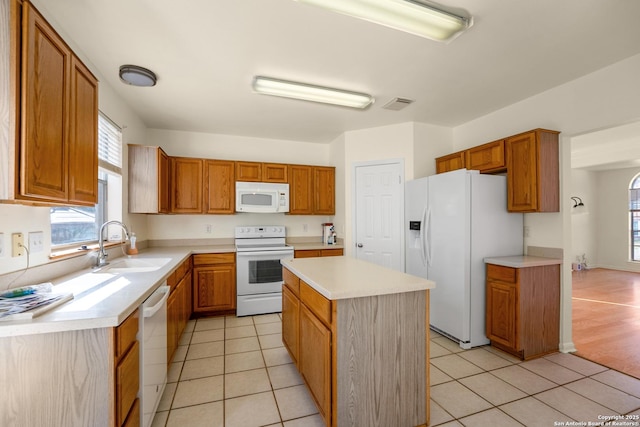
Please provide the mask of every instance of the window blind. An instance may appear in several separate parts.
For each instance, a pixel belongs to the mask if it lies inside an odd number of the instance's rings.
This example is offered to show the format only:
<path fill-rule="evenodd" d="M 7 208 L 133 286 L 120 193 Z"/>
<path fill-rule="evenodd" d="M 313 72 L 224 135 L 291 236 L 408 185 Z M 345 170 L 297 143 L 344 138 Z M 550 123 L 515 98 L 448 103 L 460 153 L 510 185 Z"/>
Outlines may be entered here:
<path fill-rule="evenodd" d="M 98 122 L 99 120 L 98 131 L 98 148 L 99 166 L 115 173 L 122 174 L 122 132 L 120 127 L 119 127 L 103 114 L 99 113 Z"/>

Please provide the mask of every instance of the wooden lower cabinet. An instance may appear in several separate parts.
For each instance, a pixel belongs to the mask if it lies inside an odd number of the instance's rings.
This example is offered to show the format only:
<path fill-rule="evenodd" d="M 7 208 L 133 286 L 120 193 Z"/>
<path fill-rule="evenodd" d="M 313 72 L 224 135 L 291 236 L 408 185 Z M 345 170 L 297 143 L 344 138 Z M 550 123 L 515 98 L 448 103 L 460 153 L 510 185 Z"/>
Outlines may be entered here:
<path fill-rule="evenodd" d="M 344 252 L 342 248 L 337 249 L 324 249 L 302 250 L 294 250 L 294 258 L 304 258 L 315 257 L 338 256 L 343 256 Z"/>
<path fill-rule="evenodd" d="M 331 340 L 332 336 L 331 330 L 320 321 L 306 306 L 302 305 L 300 309 L 299 324 L 300 343 L 298 367 L 301 374 L 309 388 L 323 418 L 328 419 L 331 414 Z"/>
<path fill-rule="evenodd" d="M 327 299 L 288 269 L 284 268 L 282 327 L 283 342 L 310 392 L 326 426 L 353 425 L 359 426 L 378 425 L 427 426 L 429 417 L 428 291 L 336 300 Z"/>
<path fill-rule="evenodd" d="M 178 346 L 180 338 L 192 314 L 192 281 L 191 258 L 187 258 L 169 277 L 167 283 L 171 290 L 167 302 L 167 361 L 170 366 L 173 355 Z"/>
<path fill-rule="evenodd" d="M 525 360 L 539 357 L 558 350 L 559 342 L 560 282 L 560 266 L 556 264 L 521 268 L 516 268 L 487 264 L 486 289 L 486 333 L 492 345 Z"/>
<path fill-rule="evenodd" d="M 114 329 L 114 337 L 115 347 L 114 362 L 115 370 L 114 374 L 115 382 L 114 386 L 115 404 L 115 416 L 116 426 L 130 425 L 135 426 L 139 425 L 139 404 L 137 396 L 139 389 L 139 343 L 136 338 L 139 324 L 139 312 L 137 310 L 120 325 Z M 138 416 L 135 418 L 135 411 L 138 411 Z"/>
<path fill-rule="evenodd" d="M 299 333 L 300 303 L 298 298 L 287 286 L 283 286 L 282 299 L 282 317 L 283 321 L 282 338 L 283 342 L 288 349 L 293 362 L 297 364 L 299 356 L 299 341 L 298 343 Z"/>
<path fill-rule="evenodd" d="M 236 309 L 236 270 L 235 253 L 217 253 L 213 254 L 198 254 L 193 256 L 194 273 L 193 280 L 193 312 L 199 314 L 216 314 L 232 312 Z"/>

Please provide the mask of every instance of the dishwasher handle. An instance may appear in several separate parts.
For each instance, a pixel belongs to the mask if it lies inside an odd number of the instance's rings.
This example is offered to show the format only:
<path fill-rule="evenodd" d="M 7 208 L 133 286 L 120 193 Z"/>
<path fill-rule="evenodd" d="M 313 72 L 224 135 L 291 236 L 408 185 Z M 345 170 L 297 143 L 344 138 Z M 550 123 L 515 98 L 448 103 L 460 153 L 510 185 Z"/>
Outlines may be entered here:
<path fill-rule="evenodd" d="M 168 298 L 170 291 L 170 286 L 163 285 L 158 288 L 143 304 L 143 317 L 147 318 L 152 316 L 159 311 L 166 302 Z M 159 298 L 159 299 L 155 304 L 151 306 L 147 306 L 147 304 L 152 303 Z"/>

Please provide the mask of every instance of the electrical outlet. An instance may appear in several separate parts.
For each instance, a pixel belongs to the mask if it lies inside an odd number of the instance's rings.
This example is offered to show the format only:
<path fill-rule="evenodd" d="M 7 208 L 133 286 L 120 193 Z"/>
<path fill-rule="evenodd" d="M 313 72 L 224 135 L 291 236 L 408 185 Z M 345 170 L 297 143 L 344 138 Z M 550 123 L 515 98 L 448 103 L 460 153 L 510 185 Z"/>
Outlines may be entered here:
<path fill-rule="evenodd" d="M 207 234 L 211 234 L 212 232 L 213 226 L 210 224 L 205 224 L 205 231 Z"/>
<path fill-rule="evenodd" d="M 303 224 L 303 232 L 308 232 L 308 224 Z"/>
<path fill-rule="evenodd" d="M 0 257 L 2 257 L 5 255 L 4 250 L 4 234 L 2 233 L 0 233 Z"/>
<path fill-rule="evenodd" d="M 524 226 L 524 237 L 530 237 L 530 227 L 528 226 Z"/>
<path fill-rule="evenodd" d="M 18 257 L 23 256 L 25 255 L 24 242 L 24 237 L 22 233 L 13 233 L 12 236 L 12 257 Z"/>
<path fill-rule="evenodd" d="M 28 247 L 30 252 L 33 253 L 44 252 L 44 234 L 41 230 L 40 232 L 29 232 L 29 243 Z"/>

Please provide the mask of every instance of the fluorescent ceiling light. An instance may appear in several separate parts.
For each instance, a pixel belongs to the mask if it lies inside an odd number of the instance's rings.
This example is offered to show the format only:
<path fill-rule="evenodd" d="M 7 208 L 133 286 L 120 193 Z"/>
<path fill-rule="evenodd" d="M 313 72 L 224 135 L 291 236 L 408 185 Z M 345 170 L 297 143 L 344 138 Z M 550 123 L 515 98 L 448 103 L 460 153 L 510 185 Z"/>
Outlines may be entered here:
<path fill-rule="evenodd" d="M 301 2 L 325 8 L 339 13 L 362 19 L 433 40 L 440 41 L 450 41 L 472 26 L 472 18 L 458 15 L 444 10 L 425 0 L 295 0 Z"/>
<path fill-rule="evenodd" d="M 363 109 L 375 101 L 370 95 L 308 84 L 270 78 L 261 76 L 256 76 L 253 81 L 253 89 L 257 92 L 263 94 L 297 99 Z"/>

